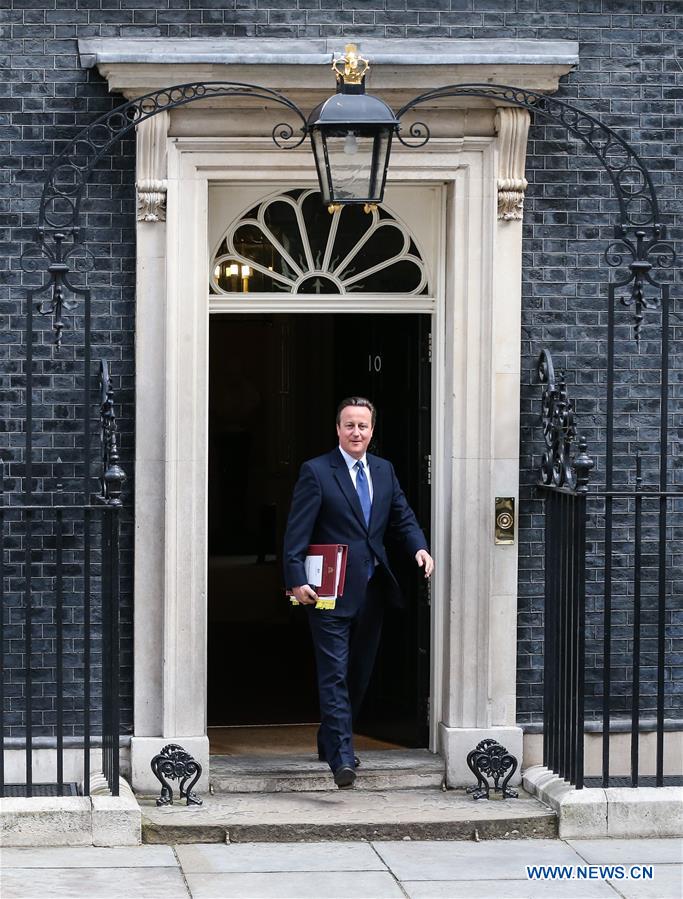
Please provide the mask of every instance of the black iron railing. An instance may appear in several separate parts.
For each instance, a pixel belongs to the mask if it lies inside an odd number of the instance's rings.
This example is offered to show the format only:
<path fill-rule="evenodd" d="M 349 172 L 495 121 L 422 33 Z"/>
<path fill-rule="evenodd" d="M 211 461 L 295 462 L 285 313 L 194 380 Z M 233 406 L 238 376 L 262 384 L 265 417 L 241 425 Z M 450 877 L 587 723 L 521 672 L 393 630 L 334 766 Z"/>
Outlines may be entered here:
<path fill-rule="evenodd" d="M 544 729 L 543 764 L 579 788 L 583 786 L 583 754 L 585 647 L 585 545 L 586 497 L 574 492 L 548 489 L 545 501 L 545 563 L 547 572 L 544 632 Z"/>
<path fill-rule="evenodd" d="M 102 467 L 100 490 L 89 503 L 65 489 L 65 465 L 59 458 L 53 466 L 55 485 L 46 502 L 44 493 L 7 491 L 3 465 L 0 470 L 0 646 L 11 650 L 0 652 L 0 796 L 5 795 L 4 749 L 23 745 L 24 795 L 37 794 L 34 774 L 36 741 L 42 747 L 48 734 L 56 750 L 50 783 L 60 795 L 71 795 L 71 784 L 65 777 L 65 745 L 81 744 L 81 765 L 70 763 L 70 770 L 79 770 L 85 795 L 90 791 L 91 755 L 102 745 L 102 768 L 113 795 L 119 795 L 119 532 L 120 494 L 125 475 L 118 465 L 113 397 L 107 364 L 100 364 Z"/>
<path fill-rule="evenodd" d="M 101 361 L 100 369 L 101 472 L 99 502 L 111 513 L 102 517 L 102 582 L 103 586 L 102 627 L 102 759 L 103 772 L 114 796 L 119 794 L 120 681 L 120 525 L 121 493 L 126 477 L 119 464 L 116 418 L 114 408 L 114 393 L 107 361 Z"/>
<path fill-rule="evenodd" d="M 643 486 L 641 456 L 635 458 L 636 481 L 630 490 L 595 491 L 588 504 L 589 531 L 603 531 L 604 557 L 596 571 L 598 588 L 602 579 L 602 623 L 588 638 L 602 653 L 602 666 L 596 683 L 592 683 L 590 712 L 602 725 L 602 758 L 601 785 L 609 786 L 613 779 L 611 736 L 615 724 L 627 725 L 630 732 L 630 785 L 636 787 L 642 782 L 641 734 L 645 723 L 655 722 L 655 757 L 644 760 L 654 769 L 654 786 L 663 786 L 667 779 L 664 772 L 667 688 L 672 687 L 666 678 L 667 666 L 673 662 L 673 641 L 668 638 L 668 607 L 680 606 L 673 588 L 676 580 L 675 543 L 671 541 L 667 521 L 674 499 L 683 499 L 683 491 L 672 489 L 662 491 Z"/>
<path fill-rule="evenodd" d="M 82 779 L 84 794 L 89 792 L 92 753 L 102 745 L 104 771 L 113 794 L 118 794 L 119 690 L 118 657 L 119 598 L 118 593 L 118 514 L 115 507 L 92 505 L 2 507 L 0 514 L 0 600 L 5 601 L 7 580 L 21 582 L 22 604 L 4 605 L 9 612 L 0 628 L 0 638 L 18 644 L 6 655 L 0 652 L 0 701 L 0 796 L 5 795 L 4 750 L 23 744 L 25 795 L 34 796 L 34 750 L 45 745 L 45 733 L 51 731 L 56 752 L 50 782 L 57 785 L 59 795 L 71 795 L 65 776 L 65 737 L 70 751 L 76 742 L 82 745 Z M 76 597 L 65 581 L 84 585 Z M 13 641 L 7 631 L 20 635 Z M 21 666 L 8 667 L 21 658 Z M 96 710 L 101 707 L 101 722 Z"/>
<path fill-rule="evenodd" d="M 545 499 L 545 584 L 544 655 L 544 765 L 579 788 L 583 787 L 584 757 L 583 732 L 584 727 L 586 515 L 586 497 L 590 472 L 595 462 L 587 455 L 587 445 L 584 436 L 579 442 L 579 453 L 573 459 L 572 451 L 576 433 L 573 406 L 569 399 L 563 374 L 556 377 L 551 356 L 545 349 L 539 361 L 539 378 L 544 385 L 542 406 L 545 447 L 541 468 L 541 486 Z"/>
<path fill-rule="evenodd" d="M 544 743 L 544 764 L 579 789 L 584 786 L 584 729 L 587 721 L 602 723 L 602 775 L 590 781 L 606 787 L 623 780 L 623 771 L 613 772 L 611 764 L 613 724 L 630 722 L 630 786 L 652 782 L 652 777 L 643 778 L 640 745 L 643 722 L 655 720 L 654 786 L 667 783 L 664 767 L 667 649 L 667 599 L 671 597 L 675 568 L 667 527 L 668 510 L 675 497 L 683 500 L 683 489 L 666 488 L 668 395 L 663 390 L 658 447 L 660 484 L 644 486 L 642 456 L 637 449 L 633 459 L 634 483 L 614 489 L 614 424 L 608 426 L 604 449 L 605 487 L 589 487 L 589 476 L 595 462 L 588 456 L 585 437 L 578 440 L 578 453 L 572 455 L 576 436 L 573 402 L 568 399 L 564 374 L 555 372 L 550 354 L 544 350 L 539 361 L 539 377 L 543 385 L 543 423 L 546 449 L 542 459 L 540 489 L 545 502 Z M 593 624 L 586 630 L 586 579 L 590 580 Z M 586 666 L 587 646 L 596 665 Z M 614 421 L 614 407 L 608 402 L 608 420 Z"/>
<path fill-rule="evenodd" d="M 119 789 L 120 680 L 120 632 L 119 623 L 120 617 L 119 566 L 119 530 L 118 509 L 110 506 L 110 513 L 102 516 L 102 558 L 103 580 L 102 627 L 102 769 L 113 795 L 118 795 Z"/>

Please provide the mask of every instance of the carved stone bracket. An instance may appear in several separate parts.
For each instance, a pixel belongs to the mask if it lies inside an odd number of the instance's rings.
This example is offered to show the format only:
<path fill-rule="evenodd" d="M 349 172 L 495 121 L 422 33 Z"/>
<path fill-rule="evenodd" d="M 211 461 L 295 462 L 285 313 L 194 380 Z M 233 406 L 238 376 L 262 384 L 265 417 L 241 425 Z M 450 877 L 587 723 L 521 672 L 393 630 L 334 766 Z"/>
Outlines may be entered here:
<path fill-rule="evenodd" d="M 527 185 L 524 175 L 528 132 L 530 120 L 529 112 L 523 108 L 501 107 L 496 112 L 495 127 L 498 134 L 499 152 L 499 163 L 497 183 L 498 195 L 498 219 L 507 221 L 522 220 L 524 195 Z"/>
<path fill-rule="evenodd" d="M 150 222 L 166 221 L 166 195 L 167 191 L 166 170 L 166 141 L 169 123 L 169 113 L 164 111 L 140 123 L 137 128 L 137 217 L 139 221 Z"/>

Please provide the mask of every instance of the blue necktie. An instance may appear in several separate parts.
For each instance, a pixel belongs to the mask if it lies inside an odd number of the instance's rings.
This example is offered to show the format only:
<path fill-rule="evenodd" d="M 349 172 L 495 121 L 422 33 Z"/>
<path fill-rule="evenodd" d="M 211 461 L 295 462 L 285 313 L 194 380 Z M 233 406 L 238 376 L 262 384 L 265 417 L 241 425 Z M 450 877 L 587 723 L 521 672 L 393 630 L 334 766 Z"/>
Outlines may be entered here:
<path fill-rule="evenodd" d="M 356 488 L 360 501 L 366 525 L 369 525 L 371 510 L 371 502 L 368 483 L 362 462 L 358 461 L 354 466 L 357 472 L 356 481 Z"/>

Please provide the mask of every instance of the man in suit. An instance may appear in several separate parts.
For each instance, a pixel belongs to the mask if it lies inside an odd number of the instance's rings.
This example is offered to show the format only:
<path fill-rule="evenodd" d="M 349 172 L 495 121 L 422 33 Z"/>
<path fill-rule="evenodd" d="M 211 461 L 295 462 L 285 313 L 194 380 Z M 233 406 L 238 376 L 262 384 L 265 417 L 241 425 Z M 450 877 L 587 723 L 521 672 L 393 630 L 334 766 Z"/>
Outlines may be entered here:
<path fill-rule="evenodd" d="M 426 539 L 400 487 L 390 462 L 367 453 L 377 415 L 371 402 L 363 397 L 350 397 L 342 401 L 337 412 L 338 449 L 303 463 L 293 496 L 284 542 L 284 581 L 300 604 L 306 607 L 315 650 L 321 717 L 318 739 L 318 757 L 328 762 L 338 788 L 353 787 L 359 762 L 353 750 L 352 726 L 368 685 L 380 638 L 385 603 L 403 604 L 398 583 L 390 567 L 384 543 L 386 533 L 398 538 L 429 578 L 434 564 L 428 551 Z M 332 610 L 315 609 L 317 595 L 306 582 L 305 558 L 310 544 L 348 544 L 345 590 Z"/>

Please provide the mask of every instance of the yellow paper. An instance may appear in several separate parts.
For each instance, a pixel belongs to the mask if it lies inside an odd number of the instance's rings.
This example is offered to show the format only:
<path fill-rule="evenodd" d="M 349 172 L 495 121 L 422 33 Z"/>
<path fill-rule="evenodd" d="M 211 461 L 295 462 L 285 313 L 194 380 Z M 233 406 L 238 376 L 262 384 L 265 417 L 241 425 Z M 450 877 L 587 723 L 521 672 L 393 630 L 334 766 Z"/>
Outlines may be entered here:
<path fill-rule="evenodd" d="M 315 605 L 315 609 L 335 609 L 336 605 L 336 598 L 321 598 L 323 599 L 318 599 Z M 297 606 L 301 604 L 292 596 L 290 599 L 291 604 Z"/>

